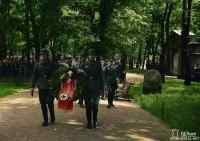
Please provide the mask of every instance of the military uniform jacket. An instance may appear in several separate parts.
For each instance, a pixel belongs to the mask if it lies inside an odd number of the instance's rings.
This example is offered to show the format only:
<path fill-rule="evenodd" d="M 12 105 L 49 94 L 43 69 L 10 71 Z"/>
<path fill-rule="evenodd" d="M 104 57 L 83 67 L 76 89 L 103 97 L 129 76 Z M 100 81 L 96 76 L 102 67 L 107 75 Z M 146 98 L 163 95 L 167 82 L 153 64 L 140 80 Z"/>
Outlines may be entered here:
<path fill-rule="evenodd" d="M 114 65 L 108 65 L 106 69 L 106 79 L 108 86 L 114 87 L 116 90 L 117 86 L 117 77 L 116 66 Z"/>
<path fill-rule="evenodd" d="M 99 63 L 95 62 L 96 63 L 91 63 L 87 65 L 85 69 L 87 76 L 86 75 L 87 79 L 87 90 L 90 92 L 88 93 L 93 93 L 93 95 L 99 95 L 99 91 L 102 89 L 103 85 L 102 74 L 101 65 Z"/>
<path fill-rule="evenodd" d="M 53 71 L 53 64 L 49 63 L 39 63 L 35 65 L 33 74 L 32 85 L 33 89 L 36 85 L 38 88 L 38 89 L 45 90 L 49 90 L 51 87 L 50 82 L 51 84 L 51 79 L 50 81 Z"/>

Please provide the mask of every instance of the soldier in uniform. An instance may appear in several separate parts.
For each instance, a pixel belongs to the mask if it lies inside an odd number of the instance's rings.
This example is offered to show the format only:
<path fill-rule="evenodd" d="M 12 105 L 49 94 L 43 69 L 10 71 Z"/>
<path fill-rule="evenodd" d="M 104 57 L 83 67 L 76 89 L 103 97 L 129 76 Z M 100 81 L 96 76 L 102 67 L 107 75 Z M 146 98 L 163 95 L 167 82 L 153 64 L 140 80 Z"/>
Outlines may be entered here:
<path fill-rule="evenodd" d="M 84 109 L 84 95 L 85 95 L 87 91 L 86 92 L 87 87 L 85 86 L 87 86 L 86 81 L 87 80 L 86 75 L 84 68 L 85 66 L 86 60 L 83 58 L 80 63 L 79 68 L 77 70 L 77 93 L 79 101 L 78 103 L 82 109 L 83 107 Z"/>
<path fill-rule="evenodd" d="M 107 68 L 106 69 L 106 76 L 108 88 L 108 105 L 107 107 L 109 108 L 114 107 L 113 100 L 114 100 L 115 92 L 117 88 L 117 75 L 116 66 L 114 62 L 115 61 L 110 61 L 108 64 Z"/>
<path fill-rule="evenodd" d="M 103 90 L 101 94 L 101 99 L 103 99 L 104 100 L 106 96 L 106 86 L 107 88 L 106 81 L 106 74 L 105 76 L 106 68 L 106 64 L 105 60 L 102 59 L 101 62 L 102 74 L 103 86 Z"/>
<path fill-rule="evenodd" d="M 48 126 L 48 110 L 49 110 L 51 118 L 51 122 L 53 125 L 55 121 L 54 104 L 54 97 L 53 92 L 51 88 L 51 76 L 53 73 L 52 67 L 53 68 L 55 68 L 54 64 L 50 62 L 48 51 L 49 50 L 42 50 L 41 54 L 40 55 L 40 62 L 35 66 L 33 75 L 32 84 L 32 90 L 31 94 L 33 97 L 33 94 L 35 86 L 37 86 L 39 91 L 39 101 L 40 101 L 43 118 L 44 122 L 43 120 L 42 126 Z"/>
<path fill-rule="evenodd" d="M 102 88 L 102 73 L 100 61 L 97 58 L 96 61 L 94 56 L 90 56 L 88 64 L 85 65 L 85 69 L 87 77 L 87 92 L 84 97 L 86 108 L 87 126 L 88 129 L 95 128 L 96 128 L 97 118 L 98 110 L 98 106 L 101 92 Z"/>

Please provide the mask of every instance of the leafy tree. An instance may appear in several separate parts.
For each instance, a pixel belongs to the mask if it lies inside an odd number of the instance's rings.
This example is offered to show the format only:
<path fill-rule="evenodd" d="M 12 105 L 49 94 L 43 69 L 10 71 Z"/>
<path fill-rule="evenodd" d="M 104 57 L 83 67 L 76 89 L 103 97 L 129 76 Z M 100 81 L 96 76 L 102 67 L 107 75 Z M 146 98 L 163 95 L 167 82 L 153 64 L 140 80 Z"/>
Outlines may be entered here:
<path fill-rule="evenodd" d="M 182 13 L 182 31 L 181 40 L 182 56 L 182 66 L 184 70 L 185 81 L 184 84 L 186 85 L 190 85 L 191 83 L 191 57 L 190 50 L 188 46 L 188 44 L 190 40 L 189 34 L 190 30 L 191 17 L 192 1 L 193 0 L 183 0 L 182 3 L 182 7 L 183 5 L 182 10 L 183 10 Z"/>

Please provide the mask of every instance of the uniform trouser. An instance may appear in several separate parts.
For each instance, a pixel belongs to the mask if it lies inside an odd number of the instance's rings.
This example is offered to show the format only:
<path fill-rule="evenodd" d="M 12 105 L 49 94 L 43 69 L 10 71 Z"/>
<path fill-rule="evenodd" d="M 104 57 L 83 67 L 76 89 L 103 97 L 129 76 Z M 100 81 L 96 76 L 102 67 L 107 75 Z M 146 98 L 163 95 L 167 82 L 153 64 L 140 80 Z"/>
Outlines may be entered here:
<path fill-rule="evenodd" d="M 108 85 L 106 83 L 104 86 L 104 97 L 107 97 L 108 95 Z"/>
<path fill-rule="evenodd" d="M 49 90 L 39 90 L 39 98 L 41 106 L 42 114 L 43 114 L 43 118 L 45 123 L 48 123 L 48 110 L 49 110 L 51 118 L 51 121 L 54 122 L 55 120 L 54 105 L 54 97 L 50 94 Z"/>
<path fill-rule="evenodd" d="M 95 96 L 85 96 L 84 99 L 85 99 L 86 109 L 86 114 L 88 125 L 92 125 L 92 116 L 93 118 L 93 124 L 94 128 L 96 126 L 97 118 L 98 110 L 99 100 L 99 96 L 93 97 Z"/>
<path fill-rule="evenodd" d="M 109 106 L 113 106 L 113 102 L 115 94 L 115 88 L 111 87 L 109 87 L 108 92 L 108 104 Z"/>
<path fill-rule="evenodd" d="M 80 95 L 79 98 L 79 104 L 82 105 L 83 105 L 84 98 L 83 95 Z"/>
<path fill-rule="evenodd" d="M 78 105 L 79 103 L 81 107 L 82 106 L 84 102 L 85 88 L 83 85 L 85 84 L 79 83 L 77 85 L 77 89 L 78 101 Z"/>
<path fill-rule="evenodd" d="M 105 87 L 104 84 L 101 92 L 101 97 L 104 98 L 105 96 L 105 90 L 104 92 Z"/>

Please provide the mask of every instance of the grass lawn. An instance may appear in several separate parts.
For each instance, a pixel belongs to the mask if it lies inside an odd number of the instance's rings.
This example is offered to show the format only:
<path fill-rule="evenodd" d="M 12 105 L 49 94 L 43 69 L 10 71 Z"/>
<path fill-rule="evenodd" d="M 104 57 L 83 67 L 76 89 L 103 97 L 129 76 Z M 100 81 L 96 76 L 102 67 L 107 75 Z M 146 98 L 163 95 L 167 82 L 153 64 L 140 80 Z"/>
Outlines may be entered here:
<path fill-rule="evenodd" d="M 29 88 L 30 88 L 30 84 L 18 84 L 10 82 L 8 83 L 0 83 L 0 97 L 2 97 L 12 94 L 21 90 L 23 90 Z"/>
<path fill-rule="evenodd" d="M 141 107 L 150 112 L 168 124 L 168 126 L 172 129 L 181 129 L 179 130 L 184 131 L 197 132 L 200 136 L 200 83 L 194 83 L 193 82 L 191 86 L 184 86 L 182 80 L 172 79 L 168 79 L 164 85 L 163 84 L 162 94 L 150 95 L 143 95 L 142 92 L 142 84 L 137 84 L 130 89 L 129 94 L 130 98 L 134 99 Z"/>

